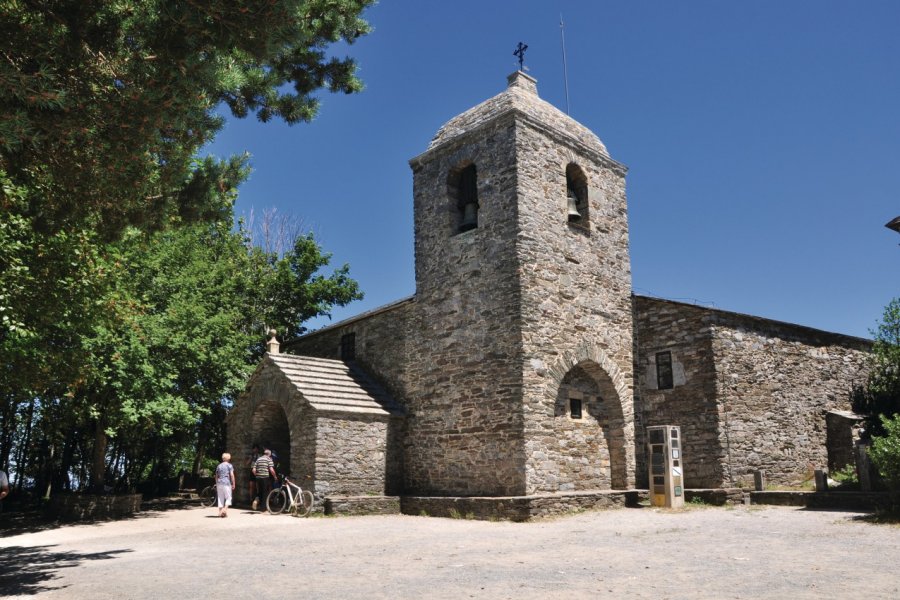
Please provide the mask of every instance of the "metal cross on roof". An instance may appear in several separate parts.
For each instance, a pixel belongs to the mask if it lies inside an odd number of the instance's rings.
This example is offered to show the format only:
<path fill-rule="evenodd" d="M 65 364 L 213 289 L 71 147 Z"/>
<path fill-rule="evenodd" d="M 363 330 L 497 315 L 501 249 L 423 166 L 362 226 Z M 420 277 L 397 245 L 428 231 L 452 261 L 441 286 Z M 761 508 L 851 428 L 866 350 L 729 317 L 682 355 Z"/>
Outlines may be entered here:
<path fill-rule="evenodd" d="M 524 56 L 525 52 L 529 47 L 525 44 L 519 42 L 517 47 L 513 54 L 518 57 L 519 65 L 519 69 L 521 72 L 524 68 Z"/>

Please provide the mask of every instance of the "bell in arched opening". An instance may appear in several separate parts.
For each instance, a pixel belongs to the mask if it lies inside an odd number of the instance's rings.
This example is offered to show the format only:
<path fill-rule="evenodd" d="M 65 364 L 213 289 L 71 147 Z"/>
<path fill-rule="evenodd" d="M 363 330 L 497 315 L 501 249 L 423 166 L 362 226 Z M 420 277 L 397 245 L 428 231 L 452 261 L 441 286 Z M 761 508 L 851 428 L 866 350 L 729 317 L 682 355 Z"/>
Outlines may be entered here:
<path fill-rule="evenodd" d="M 569 222 L 577 222 L 581 220 L 582 216 L 577 207 L 577 198 L 575 192 L 570 187 L 567 194 L 567 213 Z"/>
<path fill-rule="evenodd" d="M 470 201 L 463 205 L 463 213 L 459 228 L 460 232 L 468 231 L 477 227 L 477 210 L 478 206 L 476 202 Z"/>
<path fill-rule="evenodd" d="M 586 175 L 581 167 L 574 163 L 569 163 L 566 168 L 565 176 L 566 180 L 567 206 L 567 221 L 572 224 L 576 224 L 584 228 L 589 228 L 588 182 Z"/>
<path fill-rule="evenodd" d="M 459 171 L 457 187 L 457 208 L 459 212 L 458 231 L 461 232 L 469 231 L 478 227 L 478 217 L 479 207 L 477 185 L 477 172 L 475 164 L 471 164 Z"/>

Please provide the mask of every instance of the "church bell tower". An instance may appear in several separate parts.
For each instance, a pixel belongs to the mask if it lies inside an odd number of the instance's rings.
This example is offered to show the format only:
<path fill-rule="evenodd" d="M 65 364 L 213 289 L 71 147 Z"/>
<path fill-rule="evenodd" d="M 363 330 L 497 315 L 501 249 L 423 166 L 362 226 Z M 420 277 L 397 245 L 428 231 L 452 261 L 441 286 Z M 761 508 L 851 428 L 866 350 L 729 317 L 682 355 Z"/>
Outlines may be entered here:
<path fill-rule="evenodd" d="M 634 484 L 631 282 L 624 166 L 612 160 L 598 136 L 538 97 L 536 80 L 519 70 L 508 77 L 508 89 L 445 123 L 424 153 L 410 161 L 414 176 L 416 315 L 409 344 L 411 364 L 421 391 L 409 399 L 405 463 L 407 488 L 413 493 L 440 495 L 517 495 L 585 489 L 624 489 Z"/>

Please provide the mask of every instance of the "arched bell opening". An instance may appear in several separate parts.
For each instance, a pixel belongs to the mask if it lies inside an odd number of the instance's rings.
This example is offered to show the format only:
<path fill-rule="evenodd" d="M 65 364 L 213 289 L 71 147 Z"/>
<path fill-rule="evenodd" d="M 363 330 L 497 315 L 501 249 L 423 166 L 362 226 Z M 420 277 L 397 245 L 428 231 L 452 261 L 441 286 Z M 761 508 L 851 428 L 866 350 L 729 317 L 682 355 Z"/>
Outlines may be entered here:
<path fill-rule="evenodd" d="M 273 400 L 265 400 L 258 405 L 251 419 L 251 429 L 254 444 L 259 444 L 261 451 L 267 448 L 273 451 L 273 458 L 277 458 L 276 463 L 276 471 L 279 475 L 284 474 L 291 475 L 291 435 L 286 413 L 279 403 Z"/>
<path fill-rule="evenodd" d="M 465 232 L 478 227 L 478 213 L 479 209 L 477 177 L 477 167 L 470 161 L 466 161 L 449 171 L 447 183 L 450 206 L 450 211 L 453 216 L 452 225 L 453 234 Z"/>
<path fill-rule="evenodd" d="M 567 220 L 571 224 L 587 228 L 589 223 L 588 181 L 586 175 L 581 167 L 574 163 L 569 163 L 565 170 L 566 181 Z"/>
<path fill-rule="evenodd" d="M 627 489 L 627 467 L 625 421 L 618 393 L 610 375 L 596 362 L 584 360 L 571 368 L 564 376 L 558 389 L 554 411 L 561 464 L 561 480 L 571 479 L 573 489 Z"/>

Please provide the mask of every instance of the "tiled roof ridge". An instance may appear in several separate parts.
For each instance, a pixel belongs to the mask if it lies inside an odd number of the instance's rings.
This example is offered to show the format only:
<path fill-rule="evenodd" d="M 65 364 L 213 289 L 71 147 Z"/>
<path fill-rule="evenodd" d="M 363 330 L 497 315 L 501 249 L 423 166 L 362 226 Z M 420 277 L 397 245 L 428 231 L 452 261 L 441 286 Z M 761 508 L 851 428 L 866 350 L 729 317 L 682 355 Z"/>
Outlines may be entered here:
<path fill-rule="evenodd" d="M 289 382 L 306 400 L 316 410 L 335 412 L 379 414 L 396 416 L 404 413 L 403 408 L 371 377 L 358 365 L 351 361 L 287 354 L 268 354 L 267 356 Z"/>

